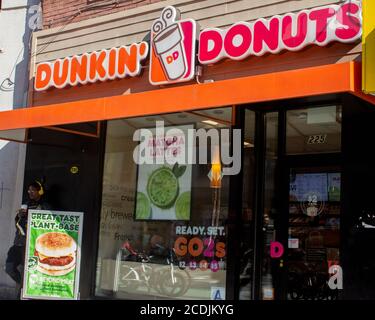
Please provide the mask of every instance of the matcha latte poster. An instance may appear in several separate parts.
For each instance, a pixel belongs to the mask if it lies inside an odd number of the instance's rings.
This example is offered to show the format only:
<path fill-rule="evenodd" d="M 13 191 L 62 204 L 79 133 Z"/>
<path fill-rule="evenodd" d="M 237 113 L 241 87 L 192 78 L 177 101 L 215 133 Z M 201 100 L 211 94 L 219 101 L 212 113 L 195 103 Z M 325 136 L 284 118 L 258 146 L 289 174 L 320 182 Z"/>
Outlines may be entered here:
<path fill-rule="evenodd" d="M 181 126 L 166 127 L 161 132 L 157 129 L 142 129 L 143 140 L 138 148 L 138 161 L 137 184 L 137 189 L 135 211 L 135 219 L 142 220 L 190 220 L 192 166 L 187 159 L 192 159 L 194 150 L 194 142 L 188 129 L 194 129 L 194 125 L 183 125 Z"/>
<path fill-rule="evenodd" d="M 28 215 L 28 225 L 24 280 L 23 293 L 23 298 L 30 299 L 78 299 L 78 294 L 81 240 L 82 235 L 83 213 L 77 212 L 66 212 L 39 210 L 29 210 Z"/>

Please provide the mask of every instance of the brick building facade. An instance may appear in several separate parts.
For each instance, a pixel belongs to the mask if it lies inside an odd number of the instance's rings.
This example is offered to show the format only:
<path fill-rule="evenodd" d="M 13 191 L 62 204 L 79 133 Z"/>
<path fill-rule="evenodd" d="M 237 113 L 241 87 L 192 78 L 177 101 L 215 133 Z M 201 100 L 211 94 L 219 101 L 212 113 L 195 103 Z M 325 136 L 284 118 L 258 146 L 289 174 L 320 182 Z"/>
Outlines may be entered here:
<path fill-rule="evenodd" d="M 68 0 L 64 1 L 60 0 L 42 0 L 43 18 L 43 26 L 45 29 L 64 25 L 69 23 L 81 21 L 96 17 L 131 9 L 161 1 L 162 0 Z"/>

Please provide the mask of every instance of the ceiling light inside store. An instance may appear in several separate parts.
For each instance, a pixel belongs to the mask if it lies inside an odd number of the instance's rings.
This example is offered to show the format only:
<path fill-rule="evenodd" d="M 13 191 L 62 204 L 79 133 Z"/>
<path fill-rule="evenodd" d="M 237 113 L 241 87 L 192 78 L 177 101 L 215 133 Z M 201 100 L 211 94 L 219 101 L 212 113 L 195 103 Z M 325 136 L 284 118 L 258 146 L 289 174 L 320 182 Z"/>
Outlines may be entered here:
<path fill-rule="evenodd" d="M 249 142 L 245 141 L 244 142 L 244 147 L 247 148 L 253 148 L 254 146 L 255 145 Z"/>
<path fill-rule="evenodd" d="M 307 120 L 307 124 L 321 124 L 336 123 L 337 117 L 337 106 L 327 106 L 323 107 L 315 108 L 310 108 L 308 109 Z"/>
<path fill-rule="evenodd" d="M 209 124 L 210 125 L 217 126 L 218 124 L 219 123 L 211 120 L 203 120 L 202 123 Z"/>

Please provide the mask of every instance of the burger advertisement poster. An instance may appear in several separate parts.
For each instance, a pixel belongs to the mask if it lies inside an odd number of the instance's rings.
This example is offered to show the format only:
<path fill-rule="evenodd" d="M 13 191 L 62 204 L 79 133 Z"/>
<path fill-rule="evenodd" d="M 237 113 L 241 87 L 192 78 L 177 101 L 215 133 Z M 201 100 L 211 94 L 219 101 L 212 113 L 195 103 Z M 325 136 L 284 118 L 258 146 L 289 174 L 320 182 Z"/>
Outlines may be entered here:
<path fill-rule="evenodd" d="M 29 210 L 25 267 L 23 294 L 23 298 L 28 299 L 78 299 L 80 258 L 80 253 L 82 233 L 83 217 L 83 213 L 79 212 L 68 212 L 37 210 Z"/>
<path fill-rule="evenodd" d="M 194 150 L 193 146 L 194 140 L 192 134 L 193 125 L 158 127 L 150 129 L 140 129 L 140 143 L 134 152 L 138 157 L 137 161 L 138 165 L 137 180 L 137 193 L 135 205 L 135 220 L 190 220 L 191 200 L 192 167 L 190 159 L 192 159 Z"/>

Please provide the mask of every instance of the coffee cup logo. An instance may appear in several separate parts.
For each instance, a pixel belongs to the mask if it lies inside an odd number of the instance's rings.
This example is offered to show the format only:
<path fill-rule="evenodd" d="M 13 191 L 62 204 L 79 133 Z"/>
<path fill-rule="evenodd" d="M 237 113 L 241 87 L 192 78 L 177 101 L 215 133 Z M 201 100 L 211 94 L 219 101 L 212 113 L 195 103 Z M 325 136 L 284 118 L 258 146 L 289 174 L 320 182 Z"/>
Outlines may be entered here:
<path fill-rule="evenodd" d="M 152 47 L 151 51 L 150 72 L 150 82 L 155 85 L 187 81 L 191 80 L 194 76 L 195 58 L 195 43 L 197 31 L 197 26 L 195 21 L 190 19 L 180 21 L 180 12 L 170 5 L 163 10 L 160 18 L 154 21 L 152 26 L 151 37 Z"/>

